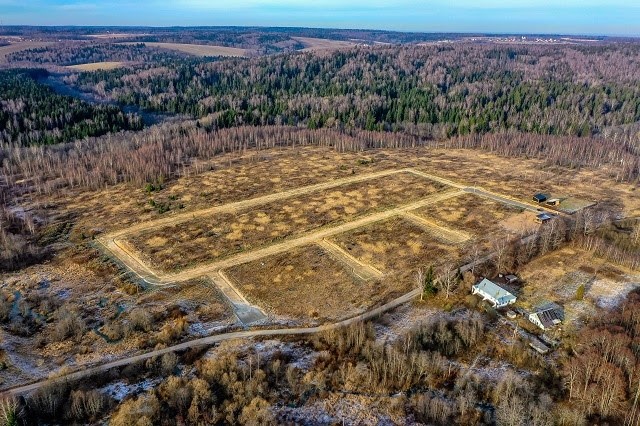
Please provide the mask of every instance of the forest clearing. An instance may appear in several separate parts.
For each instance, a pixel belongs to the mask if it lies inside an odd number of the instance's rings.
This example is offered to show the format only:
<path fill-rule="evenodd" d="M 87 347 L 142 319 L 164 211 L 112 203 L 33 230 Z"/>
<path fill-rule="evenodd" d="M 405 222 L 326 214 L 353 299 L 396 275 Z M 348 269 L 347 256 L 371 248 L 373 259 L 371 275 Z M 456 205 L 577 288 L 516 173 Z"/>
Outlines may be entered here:
<path fill-rule="evenodd" d="M 191 55 L 202 57 L 214 57 L 218 56 L 227 57 L 243 57 L 247 56 L 247 51 L 243 49 L 222 46 L 176 43 L 146 42 L 145 44 L 151 47 L 177 51 Z"/>

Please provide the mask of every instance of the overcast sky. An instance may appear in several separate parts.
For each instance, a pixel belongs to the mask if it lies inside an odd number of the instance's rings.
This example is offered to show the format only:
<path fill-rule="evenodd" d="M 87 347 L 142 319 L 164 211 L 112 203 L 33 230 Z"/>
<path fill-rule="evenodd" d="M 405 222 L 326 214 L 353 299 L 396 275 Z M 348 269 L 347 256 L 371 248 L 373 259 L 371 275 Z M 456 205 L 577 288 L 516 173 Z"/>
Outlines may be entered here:
<path fill-rule="evenodd" d="M 0 19 L 5 24 L 62 25 L 143 25 L 158 26 L 181 25 L 226 25 L 289 26 L 387 29 L 404 31 L 453 32 L 544 33 L 629 35 L 640 36 L 640 0 L 461 0 L 404 0 L 396 1 L 366 0 L 177 0 L 0 0 Z"/>

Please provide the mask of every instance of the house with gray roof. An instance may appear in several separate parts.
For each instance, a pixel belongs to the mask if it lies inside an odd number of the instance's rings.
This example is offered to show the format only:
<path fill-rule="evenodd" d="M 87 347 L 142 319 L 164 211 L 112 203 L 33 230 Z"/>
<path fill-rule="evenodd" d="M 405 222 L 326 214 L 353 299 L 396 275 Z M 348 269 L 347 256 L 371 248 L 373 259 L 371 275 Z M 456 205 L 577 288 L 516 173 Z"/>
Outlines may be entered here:
<path fill-rule="evenodd" d="M 564 319 L 564 311 L 562 307 L 555 303 L 547 303 L 536 308 L 535 311 L 529 314 L 529 320 L 534 324 L 543 330 L 547 330 L 561 323 Z"/>
<path fill-rule="evenodd" d="M 472 287 L 472 294 L 478 295 L 493 305 L 494 308 L 501 308 L 516 302 L 517 297 L 508 290 L 493 282 L 485 278 L 484 279 Z"/>

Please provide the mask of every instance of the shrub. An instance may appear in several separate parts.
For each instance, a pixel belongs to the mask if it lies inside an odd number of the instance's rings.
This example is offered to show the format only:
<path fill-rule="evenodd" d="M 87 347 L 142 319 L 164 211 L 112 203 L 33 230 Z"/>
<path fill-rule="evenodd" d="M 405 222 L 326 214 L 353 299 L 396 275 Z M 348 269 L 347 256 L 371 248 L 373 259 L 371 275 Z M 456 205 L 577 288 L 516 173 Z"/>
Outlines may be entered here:
<path fill-rule="evenodd" d="M 582 284 L 577 288 L 575 298 L 577 301 L 583 300 L 585 292 L 585 288 L 584 284 Z"/>

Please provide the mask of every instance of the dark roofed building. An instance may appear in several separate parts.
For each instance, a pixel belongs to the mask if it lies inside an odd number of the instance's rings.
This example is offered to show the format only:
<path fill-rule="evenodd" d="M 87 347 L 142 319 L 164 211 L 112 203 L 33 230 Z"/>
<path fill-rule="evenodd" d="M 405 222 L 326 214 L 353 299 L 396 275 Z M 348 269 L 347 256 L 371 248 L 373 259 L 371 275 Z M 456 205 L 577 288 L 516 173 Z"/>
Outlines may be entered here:
<path fill-rule="evenodd" d="M 538 193 L 533 196 L 533 201 L 534 201 L 538 203 L 543 203 L 547 200 L 548 196 L 546 194 L 540 193 Z"/>
<path fill-rule="evenodd" d="M 535 222 L 540 224 L 545 223 L 551 220 L 554 216 L 548 213 L 541 213 L 536 216 Z"/>
<path fill-rule="evenodd" d="M 546 330 L 560 324 L 564 319 L 564 311 L 562 307 L 555 303 L 548 303 L 538 307 L 534 312 L 529 315 L 529 320 L 534 324 L 543 330 Z"/>

